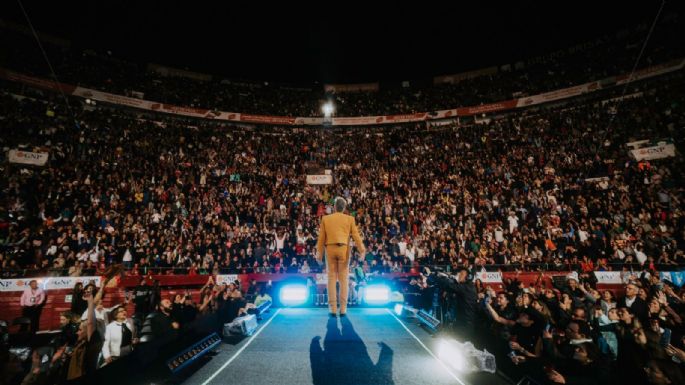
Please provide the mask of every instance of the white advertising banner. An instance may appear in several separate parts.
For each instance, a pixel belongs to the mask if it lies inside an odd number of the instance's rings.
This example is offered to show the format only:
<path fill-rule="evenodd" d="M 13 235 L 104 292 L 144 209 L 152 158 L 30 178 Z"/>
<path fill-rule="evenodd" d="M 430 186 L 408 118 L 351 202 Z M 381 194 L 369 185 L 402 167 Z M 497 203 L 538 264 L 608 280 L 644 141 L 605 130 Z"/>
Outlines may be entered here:
<path fill-rule="evenodd" d="M 101 277 L 93 276 L 89 276 L 85 277 L 42 277 L 32 278 L 10 279 L 4 279 L 0 280 L 0 292 L 24 291 L 28 287 L 30 282 L 35 279 L 38 283 L 39 287 L 46 291 L 50 290 L 73 289 L 76 283 L 80 282 L 85 285 L 92 281 L 99 287 L 101 283 Z"/>
<path fill-rule="evenodd" d="M 621 272 L 617 271 L 595 271 L 594 273 L 598 283 L 603 284 L 623 284 L 622 276 Z"/>
<path fill-rule="evenodd" d="M 233 283 L 237 280 L 238 280 L 238 275 L 236 274 L 228 274 L 226 275 L 216 275 L 215 284 L 218 285 Z"/>
<path fill-rule="evenodd" d="M 333 183 L 333 179 L 332 175 L 307 175 L 306 178 L 306 183 L 309 184 L 318 185 L 331 184 Z"/>
<path fill-rule="evenodd" d="M 43 166 L 47 163 L 49 157 L 49 153 L 39 152 L 35 152 L 23 151 L 15 149 L 8 150 L 8 158 L 11 163 L 26 164 L 30 165 Z"/>
<path fill-rule="evenodd" d="M 319 125 L 323 124 L 323 118 L 313 117 L 297 117 L 295 121 L 294 125 Z"/>
<path fill-rule="evenodd" d="M 654 146 L 644 147 L 636 149 L 630 150 L 630 156 L 638 161 L 644 160 L 648 160 L 661 159 L 675 156 L 675 146 L 671 143 L 665 143 Z"/>
<path fill-rule="evenodd" d="M 486 272 L 480 271 L 482 272 L 477 272 L 473 280 L 478 279 L 483 283 L 502 283 L 502 273 L 500 272 Z"/>

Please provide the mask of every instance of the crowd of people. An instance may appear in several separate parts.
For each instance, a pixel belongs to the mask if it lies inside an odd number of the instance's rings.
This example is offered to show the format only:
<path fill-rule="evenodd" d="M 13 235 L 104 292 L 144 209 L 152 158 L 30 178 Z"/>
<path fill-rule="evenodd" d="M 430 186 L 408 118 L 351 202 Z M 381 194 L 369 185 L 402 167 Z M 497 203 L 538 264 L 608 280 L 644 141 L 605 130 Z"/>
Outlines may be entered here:
<path fill-rule="evenodd" d="M 319 272 L 322 268 L 313 257 L 320 216 L 331 211 L 333 196 L 345 196 L 367 242 L 367 254 L 354 256 L 367 272 L 407 271 L 413 265 L 481 266 L 491 269 L 575 269 L 584 271 L 647 267 L 661 270 L 682 264 L 685 244 L 682 210 L 682 157 L 638 162 L 629 157 L 625 143 L 634 139 L 676 138 L 683 126 L 683 78 L 680 73 L 634 87 L 636 97 L 619 101 L 582 101 L 508 115 L 470 126 L 413 126 L 339 130 L 228 127 L 220 124 L 157 118 L 104 108 L 79 111 L 76 126 L 68 114 L 40 101 L 2 95 L 1 146 L 8 148 L 46 149 L 51 161 L 43 169 L 4 163 L 0 209 L 0 277 L 9 278 L 32 275 L 92 275 L 120 262 L 133 274 L 177 274 L 271 272 Z M 335 185 L 306 185 L 306 173 L 332 169 Z M 598 182 L 588 178 L 607 177 Z"/>
<path fill-rule="evenodd" d="M 443 329 L 453 331 L 459 340 L 476 342 L 495 354 L 498 368 L 516 380 L 527 378 L 523 383 L 549 384 L 682 384 L 685 380 L 685 290 L 651 272 L 643 272 L 630 275 L 624 287 L 610 290 L 598 290 L 593 276 L 586 274 L 569 274 L 563 282 L 545 281 L 542 277 L 533 283 L 525 284 L 517 278 L 510 281 L 499 291 L 478 281 L 474 283 L 467 279 L 467 270 L 462 268 L 456 276 L 428 271 L 412 286 L 422 299 L 416 303 L 418 307 L 431 311 L 435 309 L 432 299 L 437 290 L 440 317 L 443 321 Z"/>
<path fill-rule="evenodd" d="M 321 273 L 324 269 L 314 257 L 320 218 L 333 210 L 334 197 L 344 196 L 361 232 L 367 253 L 352 255 L 352 270 L 357 277 L 372 273 L 415 271 L 425 265 L 460 272 L 454 282 L 445 285 L 443 300 L 458 298 L 453 310 L 460 332 L 473 328 L 479 317 L 492 324 L 490 346 L 499 346 L 498 357 L 507 357 L 511 371 L 553 383 L 600 383 L 610 378 L 656 384 L 683 383 L 685 294 L 673 283 L 660 281 L 658 271 L 680 270 L 685 263 L 684 173 L 681 134 L 685 126 L 685 78 L 682 71 L 565 102 L 463 122 L 338 129 L 244 126 L 134 112 L 107 106 L 84 106 L 76 98 L 66 107 L 59 96 L 4 82 L 0 100 L 0 148 L 0 278 L 102 275 L 115 264 L 142 279 L 131 295 L 136 310 L 131 318 L 125 305 L 104 309 L 102 297 L 106 283 L 75 288 L 71 311 L 62 314 L 63 333 L 46 360 L 40 349 L 33 352 L 34 365 L 25 383 L 40 383 L 48 378 L 78 378 L 129 353 L 138 342 L 180 331 L 197 317 L 219 311 L 228 321 L 268 299 L 268 290 L 252 284 L 245 294 L 235 283 L 219 287 L 209 280 L 196 301 L 187 294 L 162 299 L 160 289 L 141 278 L 153 274 Z M 513 70 L 411 93 L 404 90 L 335 95 L 340 115 L 362 115 L 435 110 L 492 101 L 554 89 L 627 71 L 632 47 L 641 28 Z M 264 114 L 319 116 L 318 103 L 325 95 L 301 89 L 282 92 L 267 86 L 223 84 L 150 76 L 130 64 L 92 53 L 77 58 L 62 50 L 65 60 L 56 67 L 65 80 L 127 95 L 134 83 L 150 99 L 186 105 Z M 514 280 L 500 293 L 479 285 L 467 289 L 466 270 L 574 271 L 564 284 L 546 288 L 540 281 L 529 288 Z M 627 141 L 673 139 L 678 153 L 668 159 L 636 161 L 628 155 Z M 683 54 L 671 45 L 678 18 L 671 15 L 659 26 L 663 44 L 651 45 L 646 60 L 656 64 Z M 624 292 L 597 291 L 592 271 L 632 271 Z M 20 300 L 31 331 L 36 331 L 45 295 L 32 283 Z M 49 163 L 43 167 L 8 163 L 7 149 L 49 152 Z M 330 185 L 307 185 L 306 174 L 320 174 L 329 169 L 335 181 Z M 430 286 L 426 277 L 412 286 L 423 292 Z M 562 63 L 586 63 L 570 71 Z M 112 69 L 108 71 L 83 71 L 90 66 Z"/>
<path fill-rule="evenodd" d="M 238 317 L 254 313 L 256 308 L 266 302 L 272 302 L 270 286 L 252 281 L 247 288 L 241 289 L 239 281 L 216 285 L 211 277 L 199 292 L 199 301 L 195 301 L 190 291 L 179 293 L 170 298 L 163 297 L 158 282 L 150 286 L 144 278 L 132 293 L 127 293 L 124 302 L 105 307 L 105 289 L 111 277 L 104 280 L 99 289 L 93 281 L 85 285 L 78 283 L 73 289 L 71 309 L 60 314 L 60 331 L 44 346 L 36 346 L 33 341 L 32 360 L 27 371 L 16 365 L 12 365 L 11 355 L 7 355 L 5 341 L 1 343 L 0 365 L 4 374 L 3 383 L 12 384 L 21 382 L 26 385 L 49 384 L 93 378 L 88 375 L 132 353 L 137 344 L 160 340 L 171 343 L 183 333 L 191 331 L 195 321 L 211 314 L 217 314 L 220 326 L 229 323 Z M 28 287 L 22 297 L 22 306 L 26 297 L 40 296 L 40 288 Z M 129 302 L 133 303 L 134 313 L 129 316 Z M 40 299 L 30 302 L 40 306 Z M 30 332 L 35 335 L 37 329 L 33 328 Z"/>
<path fill-rule="evenodd" d="M 321 85 L 285 85 L 266 82 L 225 80 L 204 75 L 203 80 L 178 76 L 163 76 L 148 67 L 121 60 L 108 51 L 83 50 L 78 47 L 71 47 L 65 42 L 59 45 L 50 40 L 44 42 L 44 48 L 62 82 L 134 97 L 141 95 L 148 100 L 196 108 L 265 115 L 315 117 L 322 116 L 321 105 L 324 100 L 335 101 L 337 116 L 369 116 L 434 111 L 501 101 L 531 95 L 624 74 L 631 70 L 649 29 L 650 18 L 632 28 L 605 35 L 589 41 L 533 58 L 524 58 L 519 62 L 467 77 L 452 84 L 440 82 L 426 85 L 426 81 L 409 82 L 409 87 L 382 84 L 379 91 L 344 93 L 325 93 Z M 669 10 L 662 15 L 645 49 L 640 67 L 660 64 L 684 56 L 683 45 L 682 17 L 677 11 Z M 0 38 L 0 44 L 11 48 L 13 54 L 0 59 L 0 65 L 12 69 L 49 78 L 44 59 L 31 34 L 9 31 Z"/>

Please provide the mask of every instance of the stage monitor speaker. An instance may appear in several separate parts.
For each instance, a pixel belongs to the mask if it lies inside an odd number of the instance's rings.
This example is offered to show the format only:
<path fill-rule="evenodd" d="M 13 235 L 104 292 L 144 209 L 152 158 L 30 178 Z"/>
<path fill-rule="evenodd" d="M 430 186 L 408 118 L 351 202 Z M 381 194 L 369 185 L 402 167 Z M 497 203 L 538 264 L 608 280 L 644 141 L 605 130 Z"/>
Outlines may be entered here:
<path fill-rule="evenodd" d="M 417 318 L 418 318 L 420 322 L 433 332 L 437 332 L 438 328 L 440 324 L 440 321 L 423 310 L 419 310 L 417 314 Z"/>
<path fill-rule="evenodd" d="M 224 325 L 223 332 L 224 337 L 239 335 L 246 336 L 252 335 L 257 328 L 257 318 L 254 314 L 250 314 L 245 316 L 239 317 L 233 321 Z"/>
<path fill-rule="evenodd" d="M 262 315 L 269 310 L 272 305 L 272 301 L 265 301 L 257 307 L 252 309 L 248 309 L 248 314 L 252 314 L 256 315 L 257 320 L 261 320 L 262 319 Z"/>
<path fill-rule="evenodd" d="M 166 363 L 167 367 L 175 374 L 194 362 L 199 358 L 216 348 L 222 341 L 221 337 L 216 333 L 212 333 L 212 334 L 200 340 L 170 359 Z"/>

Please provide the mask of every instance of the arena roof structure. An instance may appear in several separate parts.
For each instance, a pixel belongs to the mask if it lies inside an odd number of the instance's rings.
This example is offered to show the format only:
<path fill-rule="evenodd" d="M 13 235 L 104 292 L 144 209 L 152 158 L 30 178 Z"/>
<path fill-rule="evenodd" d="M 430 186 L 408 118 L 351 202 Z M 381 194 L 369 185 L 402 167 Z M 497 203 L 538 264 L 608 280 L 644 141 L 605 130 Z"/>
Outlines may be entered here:
<path fill-rule="evenodd" d="M 145 63 L 151 62 L 234 78 L 301 83 L 348 83 L 413 81 L 509 63 L 547 53 L 643 23 L 648 24 L 659 7 L 659 2 L 647 2 L 634 7 L 618 2 L 601 3 L 585 1 L 563 4 L 550 2 L 519 1 L 491 4 L 451 2 L 393 4 L 369 2 L 354 4 L 319 3 L 315 6 L 286 3 L 268 4 L 196 2 L 179 7 L 154 2 L 106 3 L 81 2 L 57 3 L 23 2 L 36 30 L 69 40 L 83 48 L 109 50 L 116 56 Z M 25 17 L 14 1 L 2 5 L 2 18 L 26 25 Z"/>

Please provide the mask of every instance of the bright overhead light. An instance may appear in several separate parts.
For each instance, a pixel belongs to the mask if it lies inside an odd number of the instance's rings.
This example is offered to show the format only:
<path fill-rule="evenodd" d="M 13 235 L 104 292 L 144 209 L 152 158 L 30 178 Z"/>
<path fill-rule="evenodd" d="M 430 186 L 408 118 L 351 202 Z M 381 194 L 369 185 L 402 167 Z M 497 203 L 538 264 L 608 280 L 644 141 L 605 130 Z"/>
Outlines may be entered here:
<path fill-rule="evenodd" d="M 326 102 L 322 107 L 322 112 L 323 112 L 325 117 L 331 117 L 335 109 L 333 103 L 329 101 L 330 102 Z"/>

